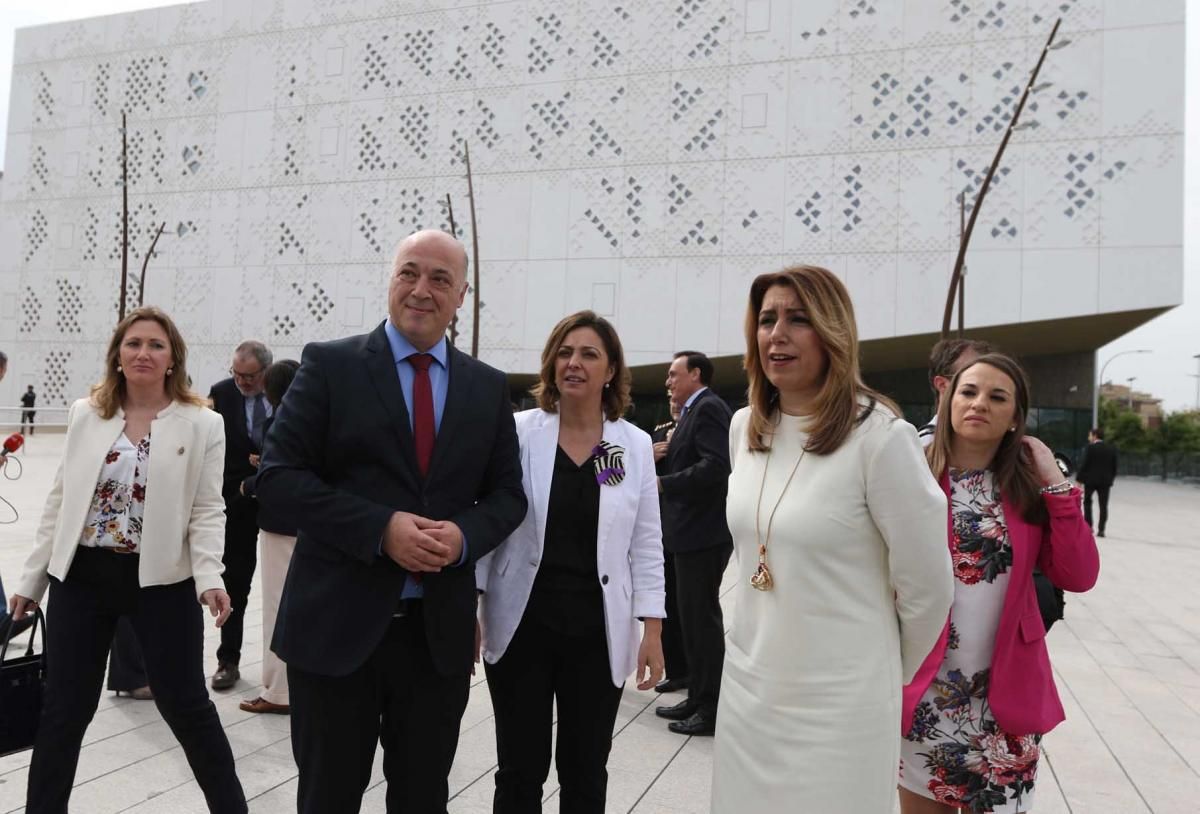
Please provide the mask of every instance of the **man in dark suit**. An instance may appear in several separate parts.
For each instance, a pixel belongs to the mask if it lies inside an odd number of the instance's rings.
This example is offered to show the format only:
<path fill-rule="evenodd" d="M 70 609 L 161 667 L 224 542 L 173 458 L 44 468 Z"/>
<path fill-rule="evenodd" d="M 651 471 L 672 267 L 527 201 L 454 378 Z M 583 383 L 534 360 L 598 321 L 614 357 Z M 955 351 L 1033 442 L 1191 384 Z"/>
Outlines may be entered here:
<path fill-rule="evenodd" d="M 1099 503 L 1099 517 L 1098 536 L 1104 538 L 1108 515 L 1108 501 L 1111 487 L 1114 483 L 1117 472 L 1117 450 L 1103 440 L 1103 431 L 1099 428 L 1093 428 L 1088 435 L 1089 444 L 1085 449 L 1075 479 L 1084 487 L 1084 512 L 1089 528 L 1093 528 L 1092 505 L 1093 492 L 1097 495 Z"/>
<path fill-rule="evenodd" d="M 654 687 L 658 693 L 676 692 L 687 688 L 688 665 L 679 620 L 674 558 L 664 550 L 664 568 L 667 616 L 663 621 L 661 638 L 667 678 Z M 656 474 L 660 476 L 668 474 L 666 458 L 670 439 L 677 423 L 680 411 L 680 407 L 671 401 L 670 406 L 671 420 L 656 426 L 651 434 L 654 452 Z M 660 493 L 660 508 L 664 499 Z"/>
<path fill-rule="evenodd" d="M 476 612 L 474 564 L 517 528 L 526 511 L 517 438 L 504 374 L 448 346 L 444 333 L 466 294 L 466 252 L 458 241 L 443 232 L 420 231 L 400 243 L 389 287 L 387 320 L 369 334 L 306 346 L 299 370 L 272 426 L 257 486 L 260 501 L 294 516 L 299 530 L 271 647 L 287 663 L 291 697 L 293 751 L 299 770 L 298 809 L 301 814 L 357 813 L 369 781 L 377 741 L 383 744 L 388 812 L 444 812 L 461 718 L 467 701 L 475 648 Z"/>
<path fill-rule="evenodd" d="M 674 559 L 677 608 L 688 666 L 688 697 L 674 706 L 656 708 L 656 715 L 671 720 L 670 731 L 690 735 L 711 735 L 714 731 L 724 652 L 724 628 L 719 592 L 723 574 L 732 552 L 732 540 L 724 515 L 730 463 L 728 451 L 731 410 L 720 397 L 709 389 L 713 372 L 712 362 L 702 353 L 685 351 L 676 354 L 669 369 L 666 385 L 672 401 L 680 407 L 680 417 L 669 444 L 666 460 L 667 474 L 657 479 L 663 499 L 662 519 L 664 546 Z"/>
<path fill-rule="evenodd" d="M 244 483 L 257 474 L 250 457 L 261 453 L 266 423 L 274 411 L 264 395 L 265 372 L 272 362 L 272 354 L 262 342 L 247 339 L 235 349 L 229 378 L 216 383 L 208 394 L 214 410 L 222 415 L 225 427 L 226 449 L 222 492 L 226 507 L 226 519 L 223 579 L 232 604 L 232 611 L 221 631 L 221 643 L 217 650 L 218 667 L 212 678 L 212 688 L 220 690 L 232 688 L 238 680 L 245 611 L 257 562 L 257 501 L 244 493 Z"/>

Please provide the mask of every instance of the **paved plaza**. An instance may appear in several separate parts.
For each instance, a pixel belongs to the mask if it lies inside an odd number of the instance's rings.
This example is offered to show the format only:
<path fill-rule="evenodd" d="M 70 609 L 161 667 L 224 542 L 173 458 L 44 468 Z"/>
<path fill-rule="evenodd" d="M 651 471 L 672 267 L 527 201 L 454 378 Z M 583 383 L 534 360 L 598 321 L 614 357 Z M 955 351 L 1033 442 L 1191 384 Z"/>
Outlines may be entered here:
<path fill-rule="evenodd" d="M 1067 596 L 1067 618 L 1049 633 L 1051 654 L 1068 719 L 1045 739 L 1035 809 L 1038 814 L 1194 814 L 1200 810 L 1200 535 L 1200 487 L 1120 479 L 1113 491 L 1109 537 L 1101 541 L 1102 570 L 1098 587 L 1086 596 Z M 179 747 L 153 705 L 104 694 L 81 755 L 71 810 L 88 814 L 182 814 L 207 811 Z M 673 736 L 653 714 L 656 695 L 625 690 L 610 760 L 609 811 L 648 814 L 707 811 L 713 740 Z M 238 701 L 256 695 L 262 633 L 256 585 L 247 619 L 242 680 L 232 692 L 212 693 L 233 749 L 252 813 L 294 812 L 296 778 L 286 717 L 241 713 Z M 61 448 L 62 435 L 33 437 L 22 457 L 25 471 L 19 481 L 0 480 L 0 493 L 21 512 L 16 524 L 0 526 L 0 570 L 10 588 L 28 551 Z M 495 765 L 494 722 L 483 674 L 474 681 L 452 774 L 450 812 L 489 812 Z M 23 810 L 29 752 L 0 759 L 0 813 Z M 384 812 L 384 785 L 378 754 L 372 784 L 363 804 L 364 812 Z M 206 642 L 206 665 L 214 667 L 218 633 L 210 627 Z M 559 811 L 552 770 L 545 811 Z M 11 518 L 0 504 L 0 522 Z"/>

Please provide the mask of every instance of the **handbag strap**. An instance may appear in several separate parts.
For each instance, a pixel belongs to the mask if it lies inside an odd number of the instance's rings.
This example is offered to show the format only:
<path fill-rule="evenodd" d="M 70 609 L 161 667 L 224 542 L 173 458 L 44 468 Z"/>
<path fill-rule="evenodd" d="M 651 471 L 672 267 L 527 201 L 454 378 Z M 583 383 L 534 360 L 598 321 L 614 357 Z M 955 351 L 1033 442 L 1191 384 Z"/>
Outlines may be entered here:
<path fill-rule="evenodd" d="M 42 631 L 43 653 L 45 652 L 45 619 L 41 607 L 36 607 L 34 614 L 34 620 L 30 630 L 29 642 L 26 651 L 25 656 L 32 655 L 36 636 L 40 625 Z M 0 664 L 6 659 L 8 648 L 17 626 L 16 618 L 11 618 L 9 627 L 6 633 L 3 645 L 0 649 Z"/>

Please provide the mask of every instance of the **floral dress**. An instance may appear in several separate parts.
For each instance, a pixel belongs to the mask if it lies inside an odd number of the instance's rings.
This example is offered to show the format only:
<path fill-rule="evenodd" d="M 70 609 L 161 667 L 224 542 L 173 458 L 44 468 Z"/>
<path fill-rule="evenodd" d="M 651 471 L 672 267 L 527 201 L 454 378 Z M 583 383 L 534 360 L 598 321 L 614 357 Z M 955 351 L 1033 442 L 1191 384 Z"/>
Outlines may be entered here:
<path fill-rule="evenodd" d="M 952 555 L 955 577 L 955 593 L 948 644 L 943 664 L 916 708 L 912 727 L 902 741 L 900 785 L 913 792 L 974 814 L 989 812 L 1008 814 L 1031 811 L 1040 746 L 1040 735 L 1014 736 L 1003 731 L 994 720 L 988 701 L 989 678 L 994 642 L 1012 566 L 1012 550 L 1004 518 L 1000 493 L 989 470 L 950 470 L 953 525 Z"/>
<path fill-rule="evenodd" d="M 106 455 L 88 513 L 79 544 L 86 547 L 110 548 L 125 553 L 137 553 L 140 543 L 145 502 L 150 439 L 149 434 L 135 446 L 122 432 Z"/>

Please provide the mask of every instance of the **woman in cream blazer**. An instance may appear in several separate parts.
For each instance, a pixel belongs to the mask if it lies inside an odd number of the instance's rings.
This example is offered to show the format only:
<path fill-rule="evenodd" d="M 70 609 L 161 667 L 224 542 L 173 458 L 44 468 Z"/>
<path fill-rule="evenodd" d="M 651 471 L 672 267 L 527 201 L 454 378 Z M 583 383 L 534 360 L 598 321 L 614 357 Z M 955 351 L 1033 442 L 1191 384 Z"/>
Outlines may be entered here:
<path fill-rule="evenodd" d="M 666 612 L 659 505 L 651 441 L 646 433 L 620 418 L 629 405 L 629 378 L 618 337 L 608 321 L 586 310 L 563 319 L 554 329 L 543 352 L 541 382 L 533 390 L 541 407 L 515 416 L 529 511 L 517 531 L 477 564 L 477 583 L 481 596 L 482 650 L 496 717 L 498 760 L 494 806 L 495 813 L 539 811 L 550 762 L 553 709 L 558 711 L 557 765 L 562 811 L 603 813 L 606 794 L 606 764 L 624 680 L 634 672 L 641 690 L 653 687 L 662 676 L 661 621 Z"/>
<path fill-rule="evenodd" d="M 172 453 L 151 457 L 147 479 L 154 489 L 147 488 L 142 537 L 163 542 L 139 551 L 137 572 L 140 586 L 168 585 L 189 579 L 194 580 L 197 599 L 209 590 L 223 590 L 222 570 L 224 507 L 220 492 L 224 450 L 224 432 L 220 416 L 205 407 L 174 401 L 157 414 L 152 426 L 154 449 Z M 61 466 L 48 497 L 33 551 L 27 561 L 17 591 L 21 596 L 41 597 L 50 585 L 50 577 L 65 580 L 79 546 L 79 539 L 92 502 L 101 463 L 114 442 L 124 433 L 125 411 L 119 408 L 111 418 L 102 419 L 88 398 L 77 400 L 69 409 L 67 436 Z M 216 478 L 215 495 L 209 489 Z"/>
<path fill-rule="evenodd" d="M 119 618 L 129 618 L 144 652 L 147 674 L 159 710 L 181 744 L 212 812 L 245 812 L 247 808 L 228 742 L 204 683 L 202 615 L 197 600 L 207 606 L 220 627 L 231 608 L 221 580 L 224 520 L 221 486 L 225 443 L 222 419 L 187 387 L 186 346 L 171 319 L 157 308 L 137 308 L 117 325 L 107 349 L 105 378 L 70 409 L 63 457 L 47 500 L 35 544 L 9 606 L 15 619 L 28 615 L 49 588 L 47 631 L 48 668 L 42 712 L 29 774 L 26 812 L 66 812 L 83 737 L 97 705 L 110 642 Z"/>

